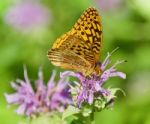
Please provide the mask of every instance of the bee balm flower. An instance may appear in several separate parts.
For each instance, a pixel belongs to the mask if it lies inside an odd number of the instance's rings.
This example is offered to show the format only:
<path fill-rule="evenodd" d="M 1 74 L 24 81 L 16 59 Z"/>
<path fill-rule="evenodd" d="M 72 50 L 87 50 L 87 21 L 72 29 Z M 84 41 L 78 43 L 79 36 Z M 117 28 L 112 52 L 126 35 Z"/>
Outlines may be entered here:
<path fill-rule="evenodd" d="M 67 105 L 72 103 L 72 102 L 69 91 L 66 84 L 68 83 L 68 80 L 65 78 L 61 78 L 56 84 L 55 80 L 56 72 L 54 71 L 47 85 L 46 86 L 43 80 L 43 75 L 42 71 L 39 71 L 39 79 L 35 82 L 35 86 L 34 90 L 29 79 L 27 73 L 26 69 L 24 69 L 24 74 L 25 80 L 16 80 L 16 82 L 12 82 L 11 84 L 12 86 L 16 91 L 15 93 L 11 94 L 5 94 L 7 102 L 10 104 L 15 104 L 19 105 L 19 106 L 16 113 L 29 116 L 36 115 L 42 113 L 55 111 L 59 111 L 62 112 L 67 106 Z"/>
<path fill-rule="evenodd" d="M 95 104 L 93 103 L 98 102 L 103 99 L 103 100 L 107 100 L 105 102 L 105 104 L 107 104 L 111 101 L 115 101 L 113 100 L 115 97 L 114 90 L 109 89 L 105 89 L 103 86 L 104 82 L 105 84 L 107 80 L 112 77 L 117 77 L 117 76 L 124 79 L 126 78 L 126 74 L 122 72 L 118 71 L 117 72 L 116 66 L 125 61 L 118 61 L 111 67 L 107 69 L 107 67 L 110 63 L 111 62 L 110 58 L 111 54 L 108 53 L 107 57 L 106 58 L 102 64 L 101 63 L 100 67 L 102 71 L 102 72 L 101 76 L 100 76 L 93 74 L 92 77 L 87 77 L 80 73 L 70 72 L 72 71 L 67 71 L 61 74 L 61 77 L 72 76 L 77 77 L 80 81 L 80 83 L 76 82 L 75 83 L 76 86 L 72 86 L 70 85 L 72 93 L 73 94 L 74 94 L 73 98 L 77 105 L 80 107 L 83 105 L 81 104 L 86 104 L 88 103 L 90 105 Z"/>

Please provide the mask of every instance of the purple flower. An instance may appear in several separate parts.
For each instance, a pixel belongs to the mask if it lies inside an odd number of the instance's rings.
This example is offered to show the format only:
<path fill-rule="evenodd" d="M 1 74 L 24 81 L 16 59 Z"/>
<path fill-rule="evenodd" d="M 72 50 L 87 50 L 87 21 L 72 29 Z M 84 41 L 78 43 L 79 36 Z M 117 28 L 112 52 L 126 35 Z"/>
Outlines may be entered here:
<path fill-rule="evenodd" d="M 44 6 L 40 3 L 36 1 L 32 0 L 25 0 L 18 2 L 14 5 L 11 6 L 6 12 L 5 20 L 7 24 L 11 25 L 12 26 L 18 30 L 21 31 L 31 31 L 32 29 L 36 29 L 42 27 L 46 27 L 49 23 L 51 18 L 51 14 L 49 10 Z"/>
<path fill-rule="evenodd" d="M 119 77 L 124 79 L 126 78 L 126 74 L 122 72 L 116 70 L 116 66 L 119 64 L 123 63 L 125 61 L 118 61 L 111 67 L 107 69 L 106 68 L 110 63 L 111 62 L 110 58 L 111 54 L 109 52 L 106 58 L 103 63 L 102 63 L 100 67 L 102 71 L 102 72 L 101 76 L 98 76 L 94 74 L 93 73 L 92 77 L 86 77 L 80 73 L 76 73 L 69 71 L 67 71 L 61 74 L 61 78 L 63 78 L 67 76 L 72 76 L 77 77 L 80 81 L 80 83 L 76 82 L 74 82 L 76 86 L 77 87 L 70 85 L 72 94 L 74 94 L 73 100 L 77 103 L 80 108 L 83 103 L 93 104 L 93 102 L 97 99 L 101 99 L 101 97 L 108 98 L 111 100 L 116 96 L 113 95 L 115 94 L 111 92 L 111 90 L 103 88 L 103 85 L 109 78 L 118 76 Z"/>
<path fill-rule="evenodd" d="M 96 0 L 97 4 L 98 5 L 99 5 L 102 10 L 105 11 L 111 11 L 119 7 L 120 7 L 120 6 L 122 2 L 121 0 Z"/>
<path fill-rule="evenodd" d="M 42 71 L 39 71 L 39 78 L 35 83 L 35 90 L 34 90 L 28 77 L 26 69 L 24 69 L 24 74 L 25 80 L 19 80 L 19 79 L 14 82 L 11 83 L 12 87 L 16 90 L 16 92 L 12 94 L 5 94 L 6 99 L 9 104 L 15 104 L 19 105 L 19 106 L 16 113 L 29 116 L 36 115 L 42 113 L 55 111 L 59 111 L 61 112 L 66 108 L 68 104 L 72 104 L 72 102 L 69 91 L 67 86 L 68 80 L 65 78 L 61 78 L 56 84 L 55 79 L 56 73 L 54 70 L 51 77 L 47 85 L 45 85 L 43 79 L 43 75 Z"/>

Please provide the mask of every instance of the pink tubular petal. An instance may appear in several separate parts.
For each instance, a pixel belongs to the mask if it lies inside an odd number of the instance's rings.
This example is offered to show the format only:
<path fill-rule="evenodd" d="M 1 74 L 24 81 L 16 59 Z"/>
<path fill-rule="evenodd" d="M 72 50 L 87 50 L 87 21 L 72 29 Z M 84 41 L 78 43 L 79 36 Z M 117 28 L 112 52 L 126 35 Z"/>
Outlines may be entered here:
<path fill-rule="evenodd" d="M 101 88 L 99 84 L 99 82 L 98 84 L 96 81 L 95 86 L 96 91 L 99 91 Z"/>
<path fill-rule="evenodd" d="M 101 66 L 101 70 L 104 71 L 108 64 L 110 64 L 111 61 L 110 60 L 111 55 L 112 54 L 108 53 L 104 61 Z"/>
<path fill-rule="evenodd" d="M 24 67 L 24 74 L 25 82 L 29 84 L 30 84 L 30 80 L 29 80 L 26 67 Z"/>
<path fill-rule="evenodd" d="M 93 102 L 94 97 L 93 92 L 91 92 L 89 93 L 88 102 L 90 104 L 94 103 Z"/>
<path fill-rule="evenodd" d="M 61 90 L 62 90 L 67 86 L 68 80 L 68 78 L 67 80 L 65 76 L 64 78 L 61 78 L 58 83 L 56 87 L 58 91 Z"/>
<path fill-rule="evenodd" d="M 16 93 L 12 94 L 8 95 L 10 94 L 4 94 L 8 103 L 11 104 L 19 102 L 20 96 L 18 93 Z"/>
<path fill-rule="evenodd" d="M 75 73 L 71 71 L 66 71 L 62 73 L 61 72 L 60 77 L 63 78 L 70 76 L 75 76 L 76 78 L 76 73 Z"/>
<path fill-rule="evenodd" d="M 17 114 L 23 115 L 25 112 L 27 105 L 25 104 L 21 104 L 17 110 L 17 112 L 16 110 Z"/>
<path fill-rule="evenodd" d="M 16 91 L 17 90 L 19 89 L 19 85 L 14 82 L 11 82 L 12 89 L 13 87 Z"/>
<path fill-rule="evenodd" d="M 52 89 L 55 85 L 55 80 L 56 72 L 57 71 L 53 70 L 52 74 L 49 80 L 47 86 L 48 84 L 48 89 Z"/>
<path fill-rule="evenodd" d="M 43 73 L 41 68 L 40 67 L 38 74 L 40 80 L 43 80 Z"/>
<path fill-rule="evenodd" d="M 111 72 L 111 77 L 119 76 L 120 78 L 125 79 L 126 79 L 126 74 L 122 72 L 113 72 L 112 74 Z"/>

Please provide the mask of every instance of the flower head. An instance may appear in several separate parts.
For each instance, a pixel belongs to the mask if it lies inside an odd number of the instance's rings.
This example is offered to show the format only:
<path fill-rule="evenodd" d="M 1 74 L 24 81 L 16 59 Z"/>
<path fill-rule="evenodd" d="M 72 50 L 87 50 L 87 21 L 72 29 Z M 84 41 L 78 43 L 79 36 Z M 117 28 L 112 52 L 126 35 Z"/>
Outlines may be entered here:
<path fill-rule="evenodd" d="M 116 70 L 116 66 L 125 61 L 118 61 L 111 67 L 107 69 L 107 67 L 110 63 L 111 62 L 110 58 L 111 54 L 109 52 L 106 58 L 102 64 L 101 64 L 100 68 L 102 71 L 102 72 L 101 76 L 100 76 L 93 74 L 91 78 L 85 76 L 80 73 L 76 73 L 69 71 L 67 71 L 61 74 L 61 77 L 72 76 L 77 77 L 80 81 L 80 83 L 76 82 L 74 82 L 76 86 L 70 86 L 72 90 L 72 94 L 74 94 L 73 100 L 74 99 L 80 108 L 83 105 L 81 104 L 88 103 L 90 105 L 91 105 L 96 102 L 101 100 L 102 99 L 106 100 L 105 102 L 106 104 L 113 100 L 115 96 L 114 92 L 113 92 L 114 90 L 109 89 L 105 89 L 104 90 L 103 85 L 109 78 L 118 76 L 119 77 L 125 79 L 126 77 L 125 73 L 121 72 Z"/>
<path fill-rule="evenodd" d="M 111 11 L 116 9 L 120 7 L 122 3 L 122 1 L 120 0 L 96 0 L 97 3 L 103 11 Z"/>
<path fill-rule="evenodd" d="M 10 104 L 15 104 L 19 105 L 19 109 L 18 107 L 17 112 L 19 114 L 30 116 L 37 114 L 54 111 L 58 111 L 62 112 L 67 106 L 67 105 L 72 103 L 72 102 L 68 88 L 66 84 L 68 83 L 68 80 L 65 78 L 61 78 L 56 84 L 55 79 L 56 73 L 54 70 L 51 77 L 47 85 L 45 85 L 43 79 L 43 75 L 42 71 L 39 71 L 39 78 L 35 83 L 35 90 L 34 90 L 28 77 L 26 69 L 24 69 L 24 74 L 25 80 L 16 80 L 16 82 L 12 82 L 11 84 L 12 86 L 16 91 L 15 93 L 11 94 L 5 94 L 7 102 Z"/>
<path fill-rule="evenodd" d="M 36 29 L 40 27 L 46 27 L 49 23 L 51 18 L 51 14 L 49 10 L 44 6 L 40 3 L 36 1 L 31 0 L 27 0 L 25 1 L 21 1 L 16 3 L 16 4 L 11 6 L 6 12 L 5 20 L 7 24 L 11 25 L 12 26 L 18 30 L 23 32 L 26 31 L 26 32 L 32 30 L 32 29 Z"/>

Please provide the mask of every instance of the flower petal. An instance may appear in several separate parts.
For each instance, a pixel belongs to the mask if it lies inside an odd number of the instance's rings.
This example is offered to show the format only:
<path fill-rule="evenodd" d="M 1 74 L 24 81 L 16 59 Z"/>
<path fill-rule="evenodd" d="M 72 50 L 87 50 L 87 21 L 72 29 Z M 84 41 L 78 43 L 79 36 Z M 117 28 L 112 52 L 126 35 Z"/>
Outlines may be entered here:
<path fill-rule="evenodd" d="M 5 94 L 7 93 L 4 94 L 8 103 L 11 104 L 18 102 L 19 102 L 20 96 L 18 93 L 10 94 Z"/>
<path fill-rule="evenodd" d="M 21 104 L 17 110 L 17 112 L 16 110 L 17 114 L 23 115 L 25 112 L 27 105 L 25 104 Z"/>
<path fill-rule="evenodd" d="M 90 92 L 89 95 L 88 99 L 88 103 L 91 105 L 93 102 L 94 96 L 93 92 Z"/>

